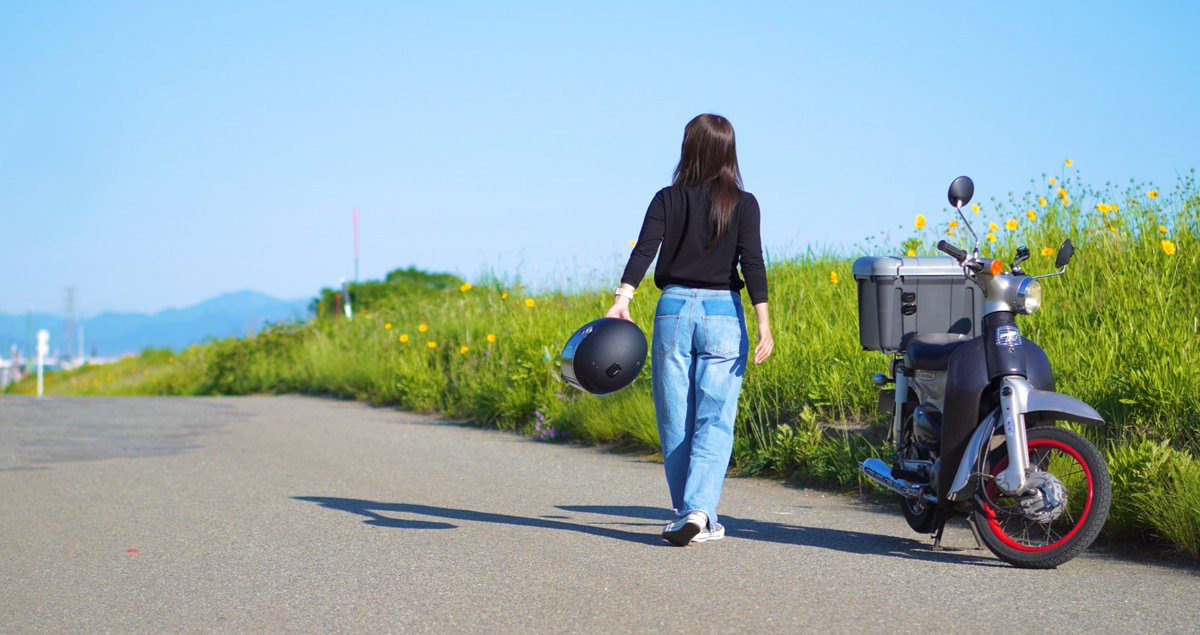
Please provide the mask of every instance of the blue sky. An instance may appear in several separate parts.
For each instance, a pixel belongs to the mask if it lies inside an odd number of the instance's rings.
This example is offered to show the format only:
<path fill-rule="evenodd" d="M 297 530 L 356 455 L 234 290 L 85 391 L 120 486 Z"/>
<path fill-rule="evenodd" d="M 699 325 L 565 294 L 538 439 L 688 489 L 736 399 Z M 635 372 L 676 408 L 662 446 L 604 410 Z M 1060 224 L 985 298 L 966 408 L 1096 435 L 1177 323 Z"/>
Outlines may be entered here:
<path fill-rule="evenodd" d="M 362 215 L 361 276 L 374 277 L 408 264 L 475 277 L 489 270 L 539 285 L 615 284 L 650 197 L 670 180 L 685 122 L 699 112 L 719 112 L 734 122 L 745 183 L 762 204 L 764 241 L 775 258 L 813 246 L 851 250 L 866 237 L 908 225 L 917 212 L 941 219 L 946 185 L 959 173 L 974 177 L 979 200 L 1024 192 L 1071 157 L 1082 179 L 1096 186 L 1135 178 L 1170 188 L 1178 175 L 1200 164 L 1197 10 L 1190 4 L 1028 3 L 610 3 L 0 2 L 0 251 L 6 264 L 0 283 L 0 312 L 63 311 L 65 287 L 74 285 L 82 314 L 114 310 L 153 311 L 248 287 L 280 297 L 304 297 L 353 274 L 351 215 L 356 206 Z"/>

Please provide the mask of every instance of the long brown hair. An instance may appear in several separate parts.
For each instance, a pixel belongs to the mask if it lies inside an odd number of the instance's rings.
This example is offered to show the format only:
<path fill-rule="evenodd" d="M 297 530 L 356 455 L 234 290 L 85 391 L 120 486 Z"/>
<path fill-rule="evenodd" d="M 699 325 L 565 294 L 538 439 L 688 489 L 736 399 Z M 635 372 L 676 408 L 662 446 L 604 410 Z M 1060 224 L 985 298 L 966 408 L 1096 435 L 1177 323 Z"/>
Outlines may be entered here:
<path fill-rule="evenodd" d="M 709 220 L 712 230 L 712 245 L 724 238 L 741 195 L 742 182 L 737 160 L 735 135 L 731 123 L 723 116 L 712 114 L 701 114 L 690 121 L 685 128 L 680 160 L 674 172 L 673 185 L 687 187 L 711 183 Z"/>

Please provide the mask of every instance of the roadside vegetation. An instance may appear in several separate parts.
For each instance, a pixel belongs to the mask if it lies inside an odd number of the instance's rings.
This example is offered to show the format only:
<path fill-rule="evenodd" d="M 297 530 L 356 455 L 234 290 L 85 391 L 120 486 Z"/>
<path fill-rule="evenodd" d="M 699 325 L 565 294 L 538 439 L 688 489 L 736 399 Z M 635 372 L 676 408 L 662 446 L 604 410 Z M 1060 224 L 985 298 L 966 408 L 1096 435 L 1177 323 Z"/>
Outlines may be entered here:
<path fill-rule="evenodd" d="M 983 254 L 1010 257 L 1024 243 L 1034 255 L 1025 268 L 1033 274 L 1050 272 L 1058 245 L 1069 236 L 1077 254 L 1066 276 L 1046 280 L 1043 310 L 1021 322 L 1024 334 L 1044 347 L 1053 363 L 1059 390 L 1093 404 L 1109 422 L 1103 429 L 1075 427 L 1104 449 L 1114 481 L 1114 505 L 1105 533 L 1112 539 L 1165 545 L 1200 558 L 1200 310 L 1200 190 L 1190 172 L 1169 189 L 1138 183 L 1096 189 L 1081 183 L 1069 161 L 1058 174 L 1037 179 L 1029 193 L 984 201 L 964 210 L 983 241 Z M 47 390 L 50 395 L 230 395 L 296 392 L 334 396 L 446 415 L 554 441 L 618 443 L 654 453 L 657 440 L 647 372 L 626 390 L 604 399 L 584 395 L 559 380 L 558 353 L 575 328 L 601 315 L 612 299 L 608 288 L 590 293 L 531 295 L 520 285 L 491 280 L 468 281 L 409 269 L 351 289 L 356 301 L 353 321 L 339 315 L 337 291 L 325 290 L 315 303 L 317 318 L 308 323 L 275 326 L 250 339 L 217 341 L 179 353 L 155 350 L 113 365 L 48 375 Z M 769 271 L 776 354 L 767 364 L 749 367 L 741 399 L 734 462 L 740 472 L 790 478 L 847 489 L 863 487 L 856 468 L 861 459 L 890 451 L 879 443 L 884 428 L 870 376 L 886 369 L 887 357 L 862 351 L 858 341 L 856 286 L 850 270 L 856 254 L 938 255 L 934 246 L 942 237 L 964 246 L 970 237 L 950 211 L 905 215 L 903 236 L 880 235 L 853 255 L 812 252 L 772 262 Z M 632 307 L 634 320 L 648 331 L 658 294 L 649 281 L 640 288 Z M 34 384 L 27 380 L 9 391 L 30 393 Z"/>

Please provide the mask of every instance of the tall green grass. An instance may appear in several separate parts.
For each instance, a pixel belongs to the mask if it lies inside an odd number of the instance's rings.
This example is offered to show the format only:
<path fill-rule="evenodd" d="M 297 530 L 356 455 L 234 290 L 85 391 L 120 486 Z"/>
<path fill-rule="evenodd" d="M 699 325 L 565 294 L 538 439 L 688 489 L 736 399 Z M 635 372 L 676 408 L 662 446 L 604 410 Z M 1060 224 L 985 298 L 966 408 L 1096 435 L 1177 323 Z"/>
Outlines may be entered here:
<path fill-rule="evenodd" d="M 1086 431 L 1108 454 L 1118 492 L 1110 536 L 1156 535 L 1194 556 L 1199 533 L 1200 415 L 1200 190 L 1190 172 L 1168 191 L 1139 183 L 1095 189 L 1078 182 L 1073 171 L 1038 180 L 1030 192 L 964 210 L 983 240 L 983 255 L 1010 258 L 1018 245 L 1027 245 L 1034 255 L 1025 268 L 1032 274 L 1051 272 L 1055 249 L 1067 237 L 1076 244 L 1076 257 L 1066 275 L 1046 280 L 1043 310 L 1021 322 L 1024 334 L 1044 347 L 1054 366 L 1058 389 L 1096 406 L 1109 424 Z M 50 381 L 48 391 L 82 394 L 235 394 L 295 392 L 329 395 L 434 412 L 545 438 L 624 443 L 655 452 L 657 437 L 647 373 L 626 390 L 604 399 L 583 395 L 560 381 L 557 354 L 576 328 L 606 311 L 611 292 L 527 294 L 524 288 L 483 280 L 430 293 L 381 295 L 351 321 L 337 318 L 275 327 L 252 339 L 219 341 L 174 355 L 160 351 L 114 366 L 61 374 Z M 738 469 L 848 487 L 860 485 L 856 464 L 864 457 L 889 451 L 872 443 L 883 429 L 870 376 L 887 368 L 886 356 L 862 351 L 858 341 L 856 285 L 851 273 L 852 256 L 812 252 L 774 261 L 769 268 L 775 354 L 766 364 L 749 366 L 739 406 L 734 462 Z M 880 236 L 864 250 L 874 253 L 937 255 L 934 245 L 942 237 L 965 246 L 965 229 L 945 210 L 900 237 Z M 632 306 L 634 322 L 649 330 L 658 291 L 644 283 Z"/>

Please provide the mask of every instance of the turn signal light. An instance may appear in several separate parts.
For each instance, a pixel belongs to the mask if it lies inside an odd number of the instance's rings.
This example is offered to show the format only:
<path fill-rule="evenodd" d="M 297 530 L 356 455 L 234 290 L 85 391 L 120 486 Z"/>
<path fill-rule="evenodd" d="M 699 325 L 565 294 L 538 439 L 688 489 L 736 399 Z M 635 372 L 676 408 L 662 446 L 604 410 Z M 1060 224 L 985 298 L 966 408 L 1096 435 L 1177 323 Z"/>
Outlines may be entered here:
<path fill-rule="evenodd" d="M 992 276 L 996 276 L 1001 274 L 1003 270 L 1003 262 L 998 259 L 992 261 L 990 268 L 990 272 Z"/>

